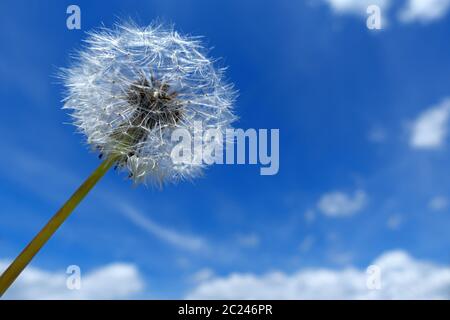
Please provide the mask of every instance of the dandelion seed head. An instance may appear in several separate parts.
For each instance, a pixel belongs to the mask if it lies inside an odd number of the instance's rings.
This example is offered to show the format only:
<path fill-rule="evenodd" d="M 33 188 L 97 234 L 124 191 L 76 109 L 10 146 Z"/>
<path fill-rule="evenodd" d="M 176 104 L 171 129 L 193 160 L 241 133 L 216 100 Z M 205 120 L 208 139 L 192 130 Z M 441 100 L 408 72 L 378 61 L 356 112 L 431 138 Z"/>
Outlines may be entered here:
<path fill-rule="evenodd" d="M 193 178 L 201 174 L 205 166 L 204 162 L 174 163 L 171 157 L 171 151 L 178 142 L 171 139 L 172 131 L 182 127 L 192 134 L 195 130 L 195 123 L 200 122 L 204 129 L 215 129 L 223 134 L 235 119 L 232 108 L 236 94 L 232 85 L 224 81 L 224 69 L 215 67 L 216 61 L 207 57 L 199 37 L 182 36 L 170 27 L 159 25 L 151 25 L 147 27 L 140 27 L 132 23 L 118 24 L 112 29 L 103 28 L 89 33 L 84 48 L 75 55 L 73 66 L 62 71 L 62 77 L 68 94 L 64 101 L 64 108 L 70 109 L 75 125 L 87 138 L 87 143 L 104 157 L 119 153 L 118 167 L 128 171 L 130 177 L 136 182 L 155 182 L 159 183 Z M 223 143 L 216 140 L 212 140 L 207 143 Z"/>

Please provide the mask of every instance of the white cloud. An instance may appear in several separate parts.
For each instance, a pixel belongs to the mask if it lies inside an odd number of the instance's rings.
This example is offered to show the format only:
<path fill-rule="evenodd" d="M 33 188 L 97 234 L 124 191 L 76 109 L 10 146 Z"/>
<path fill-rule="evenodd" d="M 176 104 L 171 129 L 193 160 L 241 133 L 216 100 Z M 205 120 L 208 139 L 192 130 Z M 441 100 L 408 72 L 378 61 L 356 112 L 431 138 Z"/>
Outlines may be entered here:
<path fill-rule="evenodd" d="M 444 210 L 448 208 L 448 200 L 446 197 L 442 196 L 436 196 L 432 198 L 429 203 L 429 208 L 432 210 L 436 211 L 440 211 Z"/>
<path fill-rule="evenodd" d="M 444 17 L 450 9 L 450 0 L 407 0 L 398 13 L 398 18 L 402 23 L 421 22 L 425 23 L 434 21 Z M 322 0 L 330 6 L 335 13 L 340 14 L 351 14 L 361 16 L 367 16 L 367 8 L 371 5 L 376 5 L 381 9 L 381 13 L 385 20 L 387 19 L 388 11 L 390 8 L 393 1 L 389 0 Z"/>
<path fill-rule="evenodd" d="M 125 204 L 121 204 L 121 213 L 132 221 L 136 225 L 146 231 L 162 240 L 167 242 L 179 248 L 191 251 L 205 251 L 209 249 L 206 243 L 202 238 L 192 235 L 182 234 L 176 231 L 169 229 L 158 224 L 154 222 L 150 219 L 141 213 L 133 207 Z"/>
<path fill-rule="evenodd" d="M 263 275 L 245 274 L 235 273 L 223 278 L 212 278 L 201 283 L 187 295 L 187 299 L 450 299 L 450 268 L 419 260 L 413 258 L 403 251 L 390 251 L 381 256 L 372 263 L 381 269 L 381 290 L 369 290 L 367 284 L 369 277 L 365 270 L 352 268 L 340 269 L 304 269 L 292 274 L 288 274 L 281 272 L 273 272 Z"/>
<path fill-rule="evenodd" d="M 445 16 L 448 11 L 450 7 L 450 0 L 408 0 L 404 7 L 400 10 L 399 17 L 400 21 L 407 23 L 416 21 L 425 22 L 430 22 L 441 18 Z"/>
<path fill-rule="evenodd" d="M 339 191 L 336 191 L 324 194 L 319 200 L 317 206 L 320 211 L 327 216 L 334 217 L 349 216 L 356 213 L 362 209 L 363 209 L 367 202 L 367 196 L 365 192 L 361 190 L 357 190 L 353 196 L 347 194 Z"/>
<path fill-rule="evenodd" d="M 368 7 L 371 5 L 375 5 L 379 6 L 381 10 L 388 8 L 390 4 L 390 0 L 323 0 L 328 3 L 333 10 L 337 13 L 348 13 L 360 15 L 366 15 L 367 6 Z"/>
<path fill-rule="evenodd" d="M 450 99 L 445 99 L 443 102 L 424 111 L 415 121 L 412 126 L 410 141 L 410 146 L 419 149 L 436 149 L 442 146 L 447 135 L 447 129 L 450 112 Z"/>
<path fill-rule="evenodd" d="M 81 288 L 78 290 L 72 290 L 68 289 L 66 282 L 70 274 L 66 274 L 65 270 L 57 271 L 48 271 L 37 268 L 31 266 L 27 267 L 10 288 L 4 295 L 4 299 L 121 299 L 132 298 L 141 293 L 144 288 L 144 283 L 140 274 L 136 266 L 132 264 L 122 263 L 113 263 L 98 268 L 85 274 L 81 268 Z M 0 261 L 0 271 L 6 270 L 7 265 L 6 261 Z"/>

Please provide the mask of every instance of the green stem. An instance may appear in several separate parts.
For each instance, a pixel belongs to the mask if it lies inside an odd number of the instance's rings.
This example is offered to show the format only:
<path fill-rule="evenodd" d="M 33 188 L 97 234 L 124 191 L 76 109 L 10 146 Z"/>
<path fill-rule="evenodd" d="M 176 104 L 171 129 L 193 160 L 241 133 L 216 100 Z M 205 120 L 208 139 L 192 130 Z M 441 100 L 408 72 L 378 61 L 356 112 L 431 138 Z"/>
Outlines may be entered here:
<path fill-rule="evenodd" d="M 4 272 L 0 277 L 0 297 L 2 296 L 32 259 L 56 231 L 88 193 L 119 158 L 115 156 L 111 156 L 102 163 L 80 187 L 76 191 L 71 197 L 50 220 L 41 230 Z"/>

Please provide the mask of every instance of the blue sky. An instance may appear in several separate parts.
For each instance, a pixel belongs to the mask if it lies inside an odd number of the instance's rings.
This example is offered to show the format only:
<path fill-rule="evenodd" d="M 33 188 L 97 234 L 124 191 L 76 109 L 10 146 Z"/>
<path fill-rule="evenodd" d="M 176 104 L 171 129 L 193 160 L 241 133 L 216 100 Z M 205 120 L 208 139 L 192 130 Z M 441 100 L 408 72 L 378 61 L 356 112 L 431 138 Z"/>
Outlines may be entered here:
<path fill-rule="evenodd" d="M 276 176 L 260 176 L 258 165 L 212 166 L 201 179 L 159 189 L 133 185 L 125 177 L 111 170 L 34 260 L 28 274 L 39 274 L 41 283 L 28 283 L 26 277 L 11 290 L 10 297 L 27 298 L 60 297 L 110 298 L 261 297 L 271 298 L 326 297 L 398 297 L 396 289 L 404 293 L 418 286 L 423 290 L 408 297 L 449 297 L 450 287 L 450 207 L 449 144 L 447 131 L 450 109 L 450 45 L 450 0 L 437 7 L 435 1 L 355 1 L 351 0 L 295 1 L 169 1 L 13 1 L 0 3 L 0 101 L 0 146 L 3 151 L 0 163 L 0 260 L 9 261 L 19 252 L 99 162 L 72 125 L 62 106 L 63 88 L 55 76 L 59 67 L 68 67 L 71 53 L 80 48 L 86 31 L 130 16 L 143 26 L 156 19 L 174 23 L 178 32 L 204 36 L 205 45 L 212 48 L 211 55 L 222 58 L 221 63 L 228 66 L 227 75 L 239 91 L 236 107 L 239 128 L 280 128 L 280 170 Z M 385 267 L 384 291 L 365 292 L 365 269 L 375 262 Z M 68 265 L 79 265 L 87 285 L 74 294 L 65 287 L 65 271 Z M 367 29 L 365 7 L 374 3 L 381 7 L 383 30 Z M 76 3 L 81 9 L 81 30 L 66 29 L 66 7 Z M 422 284 L 399 280 L 391 274 L 395 267 L 411 272 Z M 324 269 L 335 279 L 326 285 L 340 287 L 333 293 L 313 281 L 322 278 Z M 283 285 L 297 281 L 299 288 L 285 291 Z"/>

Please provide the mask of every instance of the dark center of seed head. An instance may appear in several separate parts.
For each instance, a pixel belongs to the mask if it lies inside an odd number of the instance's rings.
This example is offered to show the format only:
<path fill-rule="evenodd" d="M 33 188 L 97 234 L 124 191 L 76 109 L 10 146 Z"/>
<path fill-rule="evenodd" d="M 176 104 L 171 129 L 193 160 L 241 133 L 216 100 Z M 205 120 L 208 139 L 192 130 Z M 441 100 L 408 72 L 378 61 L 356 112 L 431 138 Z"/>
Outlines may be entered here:
<path fill-rule="evenodd" d="M 127 93 L 127 100 L 130 105 L 135 108 L 130 121 L 131 126 L 141 127 L 145 130 L 149 131 L 158 126 L 176 125 L 179 121 L 181 116 L 181 111 L 179 103 L 176 99 L 177 95 L 176 91 L 170 92 L 170 86 L 152 78 L 151 84 L 145 77 L 130 86 Z"/>
<path fill-rule="evenodd" d="M 118 165 L 124 165 L 127 157 L 138 153 L 140 145 L 146 138 L 149 132 L 153 129 L 176 125 L 181 119 L 182 115 L 182 111 L 180 102 L 177 98 L 177 92 L 170 90 L 170 86 L 152 78 L 151 81 L 144 77 L 130 85 L 126 94 L 126 99 L 133 111 L 129 119 L 125 121 L 116 129 L 112 136 L 117 145 L 117 149 L 123 156 Z"/>

